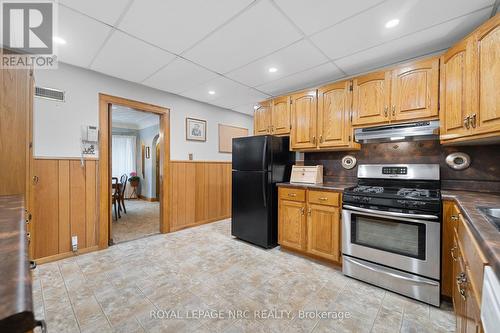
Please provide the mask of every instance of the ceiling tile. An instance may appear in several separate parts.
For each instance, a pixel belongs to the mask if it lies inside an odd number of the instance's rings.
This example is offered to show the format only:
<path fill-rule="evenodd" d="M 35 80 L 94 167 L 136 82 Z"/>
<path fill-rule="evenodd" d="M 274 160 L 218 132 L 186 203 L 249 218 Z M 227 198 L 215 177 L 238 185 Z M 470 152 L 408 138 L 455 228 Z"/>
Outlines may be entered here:
<path fill-rule="evenodd" d="M 463 37 L 487 19 L 491 13 L 490 8 L 453 20 L 447 22 L 419 32 L 347 57 L 340 59 L 335 62 L 340 68 L 350 75 L 356 74 L 423 55 L 450 47 L 455 42 Z"/>
<path fill-rule="evenodd" d="M 183 96 L 221 106 L 226 107 L 233 107 L 239 105 L 254 103 L 254 100 L 258 101 L 267 98 L 268 96 L 245 86 L 223 77 L 221 76 L 181 93 Z M 215 95 L 210 95 L 208 91 L 214 91 Z"/>
<path fill-rule="evenodd" d="M 169 51 L 179 54 L 187 48 L 191 46 L 250 4 L 253 0 L 219 0 L 215 1 L 199 0 L 144 0 L 135 1 L 119 25 L 120 29 Z"/>
<path fill-rule="evenodd" d="M 251 115 L 253 116 L 255 103 L 250 103 L 252 104 L 248 104 L 237 106 L 238 107 L 233 107 L 232 110 L 242 113 L 246 114 Z"/>
<path fill-rule="evenodd" d="M 127 7 L 130 1 L 124 0 L 59 0 L 59 3 L 79 11 L 80 12 L 95 18 L 110 25 L 114 25 Z M 60 9 L 63 6 L 59 6 Z"/>
<path fill-rule="evenodd" d="M 306 40 L 302 40 L 296 43 L 268 56 L 227 74 L 226 75 L 249 86 L 256 86 L 311 68 L 328 61 L 326 57 Z M 279 70 L 275 73 L 271 73 L 267 70 L 271 67 L 275 67 Z"/>
<path fill-rule="evenodd" d="M 226 25 L 221 28 L 184 54 L 185 57 L 220 73 L 225 73 L 242 66 L 294 42 L 300 39 L 301 35 L 283 15 L 267 0 L 262 0 Z"/>
<path fill-rule="evenodd" d="M 442 0 L 438 1 L 430 0 L 390 0 L 372 9 L 327 29 L 312 36 L 311 40 L 325 52 L 331 59 L 337 59 L 365 49 L 420 30 L 456 17 L 463 15 L 492 4 L 494 0 L 479 0 L 475 1 L 465 0 Z M 398 17 L 400 24 L 394 28 L 390 29 L 385 28 L 385 22 Z"/>
<path fill-rule="evenodd" d="M 66 45 L 56 45 L 58 59 L 63 62 L 82 67 L 88 67 L 107 37 L 111 31 L 111 28 L 88 17 L 65 7 L 59 6 L 58 13 L 58 36 L 62 38 L 66 41 Z"/>
<path fill-rule="evenodd" d="M 91 67 L 92 69 L 109 75 L 136 82 L 141 82 L 147 77 L 154 73 L 154 72 L 174 59 L 173 55 L 127 35 L 119 31 L 115 31 L 99 53 Z"/>
<path fill-rule="evenodd" d="M 192 88 L 212 79 L 218 75 L 206 69 L 181 58 L 177 58 L 172 62 L 149 78 L 144 81 L 143 84 L 162 90 L 164 90 L 175 93 L 179 93 L 188 89 Z"/>
<path fill-rule="evenodd" d="M 384 0 L 341 1 L 321 0 L 308 1 L 298 0 L 274 0 L 284 12 L 289 17 L 299 26 L 302 31 L 308 35 L 335 24 L 366 9 L 376 5 L 384 1 Z"/>
<path fill-rule="evenodd" d="M 311 87 L 324 82 L 334 81 L 343 77 L 343 74 L 337 67 L 330 63 L 327 63 L 311 69 L 280 79 L 273 81 L 257 87 L 257 89 L 274 96 Z"/>

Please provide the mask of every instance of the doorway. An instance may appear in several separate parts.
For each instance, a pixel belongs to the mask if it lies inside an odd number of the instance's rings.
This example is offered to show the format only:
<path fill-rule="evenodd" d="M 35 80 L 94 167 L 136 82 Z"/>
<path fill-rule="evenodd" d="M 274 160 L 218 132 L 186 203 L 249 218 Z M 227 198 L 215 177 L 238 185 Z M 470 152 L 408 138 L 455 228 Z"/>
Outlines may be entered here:
<path fill-rule="evenodd" d="M 149 104 L 114 96 L 99 94 L 99 190 L 99 248 L 106 248 L 113 243 L 113 220 L 116 216 L 113 201 L 117 199 L 113 195 L 113 175 L 112 165 L 113 147 L 113 108 L 126 108 L 153 115 L 158 118 L 159 132 L 157 136 L 157 146 L 153 146 L 153 142 L 150 142 L 149 151 L 150 156 L 154 152 L 158 161 L 158 180 L 154 180 L 155 191 L 150 193 L 157 193 L 159 212 L 158 232 L 163 233 L 169 232 L 169 190 L 170 144 L 169 109 Z M 150 178 L 157 175 L 152 169 L 156 166 L 149 166 Z M 141 197 L 140 185 L 135 189 L 139 199 Z M 142 151 L 136 151 L 136 156 L 142 156 Z M 125 215 L 124 208 L 119 213 Z M 142 174 L 136 170 L 138 176 Z M 142 147 L 141 143 L 135 146 Z M 142 165 L 139 161 L 136 165 Z M 147 144 L 143 145 L 148 148 Z"/>

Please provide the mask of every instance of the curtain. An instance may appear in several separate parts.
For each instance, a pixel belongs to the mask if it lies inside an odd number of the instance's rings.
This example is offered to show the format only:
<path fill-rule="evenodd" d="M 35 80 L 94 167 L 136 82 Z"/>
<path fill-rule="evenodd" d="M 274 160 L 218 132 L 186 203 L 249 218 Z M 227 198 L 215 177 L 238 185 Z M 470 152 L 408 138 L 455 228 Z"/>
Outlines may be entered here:
<path fill-rule="evenodd" d="M 120 178 L 121 175 L 126 174 L 129 176 L 132 171 L 137 172 L 136 163 L 136 136 L 118 135 L 112 135 L 112 176 Z"/>

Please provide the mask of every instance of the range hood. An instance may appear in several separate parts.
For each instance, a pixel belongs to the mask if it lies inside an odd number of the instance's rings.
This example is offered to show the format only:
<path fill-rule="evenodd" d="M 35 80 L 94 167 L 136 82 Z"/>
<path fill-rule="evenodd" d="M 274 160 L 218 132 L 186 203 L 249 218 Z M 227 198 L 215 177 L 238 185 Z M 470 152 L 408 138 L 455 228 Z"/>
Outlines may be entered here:
<path fill-rule="evenodd" d="M 430 140 L 435 140 L 439 139 L 439 121 L 423 121 L 417 122 L 401 124 L 394 124 L 375 127 L 355 129 L 354 136 L 356 142 L 363 143 L 373 143 L 388 142 L 407 141 Z"/>

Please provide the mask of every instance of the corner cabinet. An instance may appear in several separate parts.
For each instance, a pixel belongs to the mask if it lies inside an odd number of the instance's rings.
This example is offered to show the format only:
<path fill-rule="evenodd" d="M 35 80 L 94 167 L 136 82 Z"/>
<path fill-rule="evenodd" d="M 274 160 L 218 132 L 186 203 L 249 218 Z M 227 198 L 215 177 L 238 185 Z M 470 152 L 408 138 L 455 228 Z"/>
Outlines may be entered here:
<path fill-rule="evenodd" d="M 284 248 L 295 250 L 315 257 L 319 257 L 333 262 L 340 263 L 340 236 L 341 232 L 340 227 L 340 193 L 327 191 L 309 190 L 297 188 L 293 188 L 279 187 L 278 238 L 278 242 Z"/>
<path fill-rule="evenodd" d="M 442 57 L 441 78 L 441 143 L 446 144 L 468 143 L 479 140 L 483 142 L 498 142 L 500 137 L 500 62 L 499 58 L 500 50 L 500 14 L 497 14 L 478 28 L 471 34 L 448 50 Z"/>

